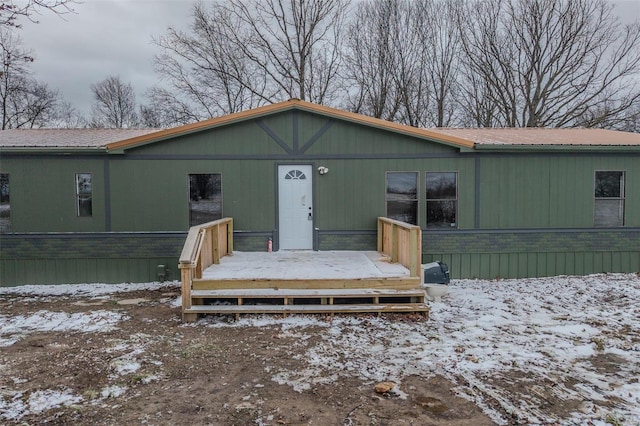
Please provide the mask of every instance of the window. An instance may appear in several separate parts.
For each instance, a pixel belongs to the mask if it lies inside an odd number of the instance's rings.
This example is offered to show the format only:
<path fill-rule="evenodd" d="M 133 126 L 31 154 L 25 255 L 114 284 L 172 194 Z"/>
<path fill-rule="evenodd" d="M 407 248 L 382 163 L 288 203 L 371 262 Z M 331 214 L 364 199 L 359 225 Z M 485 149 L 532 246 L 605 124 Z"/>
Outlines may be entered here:
<path fill-rule="evenodd" d="M 386 179 L 386 217 L 411 224 L 417 224 L 417 216 L 418 204 L 417 193 L 418 173 L 414 172 L 387 172 Z"/>
<path fill-rule="evenodd" d="M 290 180 L 302 180 L 306 179 L 306 178 L 305 174 L 301 171 L 297 170 L 291 170 L 286 174 L 285 179 Z"/>
<path fill-rule="evenodd" d="M 426 196 L 427 228 L 448 228 L 457 227 L 457 172 L 426 172 Z"/>
<path fill-rule="evenodd" d="M 595 178 L 594 225 L 598 227 L 620 227 L 624 225 L 625 182 L 625 173 L 621 171 L 596 171 Z"/>
<path fill-rule="evenodd" d="M 9 180 L 9 174 L 5 173 L 0 173 L 0 233 L 4 233 L 11 232 L 11 220 L 10 203 Z"/>
<path fill-rule="evenodd" d="M 189 226 L 192 226 L 209 222 L 222 218 L 221 174 L 189 174 Z"/>
<path fill-rule="evenodd" d="M 75 175 L 76 187 L 76 195 L 77 217 L 92 217 L 92 173 L 78 173 Z"/>

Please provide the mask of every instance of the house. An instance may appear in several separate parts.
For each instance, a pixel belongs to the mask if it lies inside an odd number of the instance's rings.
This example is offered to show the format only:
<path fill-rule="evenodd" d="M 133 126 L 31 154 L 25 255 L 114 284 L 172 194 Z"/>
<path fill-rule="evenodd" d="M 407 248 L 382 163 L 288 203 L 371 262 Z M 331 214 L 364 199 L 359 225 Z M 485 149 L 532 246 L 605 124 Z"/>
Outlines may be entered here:
<path fill-rule="evenodd" d="M 46 129 L 1 131 L 0 138 L 0 279 L 4 286 L 32 283 L 133 282 L 179 278 L 178 261 L 190 225 L 232 216 L 235 251 L 266 251 L 270 238 L 275 250 L 368 250 L 376 248 L 376 219 L 382 215 L 422 227 L 422 262 L 440 260 L 448 264 L 453 278 L 533 277 L 572 274 L 640 271 L 640 134 L 594 129 L 418 129 L 295 99 L 167 130 Z"/>

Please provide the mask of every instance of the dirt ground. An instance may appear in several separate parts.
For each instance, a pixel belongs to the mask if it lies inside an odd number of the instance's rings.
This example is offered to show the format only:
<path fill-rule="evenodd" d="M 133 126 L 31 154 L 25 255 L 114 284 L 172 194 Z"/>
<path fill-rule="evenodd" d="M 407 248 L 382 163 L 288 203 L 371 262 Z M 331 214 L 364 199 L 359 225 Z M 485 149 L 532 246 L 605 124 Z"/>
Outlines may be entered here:
<path fill-rule="evenodd" d="M 30 315 L 41 310 L 70 313 L 100 311 L 112 311 L 129 318 L 118 322 L 114 330 L 96 333 L 51 331 L 30 333 L 11 345 L 0 348 L 0 396 L 10 395 L 24 400 L 40 391 L 44 396 L 51 390 L 73 390 L 73 394 L 82 398 L 70 405 L 63 405 L 9 420 L 0 418 L 0 423 L 10 424 L 185 425 L 466 425 L 480 426 L 494 424 L 475 404 L 454 395 L 452 383 L 442 377 L 407 377 L 401 384 L 407 398 L 394 394 L 379 394 L 374 391 L 375 383 L 353 378 L 341 378 L 300 391 L 287 384 L 278 384 L 273 380 L 274 374 L 302 362 L 295 335 L 279 333 L 279 327 L 226 327 L 214 328 L 199 324 L 184 326 L 180 319 L 180 309 L 169 304 L 179 296 L 175 286 L 156 290 L 114 294 L 98 300 L 59 296 L 42 298 L 8 295 L 0 296 L 0 313 L 9 316 Z M 398 321 L 426 321 L 418 318 L 405 316 Z"/>

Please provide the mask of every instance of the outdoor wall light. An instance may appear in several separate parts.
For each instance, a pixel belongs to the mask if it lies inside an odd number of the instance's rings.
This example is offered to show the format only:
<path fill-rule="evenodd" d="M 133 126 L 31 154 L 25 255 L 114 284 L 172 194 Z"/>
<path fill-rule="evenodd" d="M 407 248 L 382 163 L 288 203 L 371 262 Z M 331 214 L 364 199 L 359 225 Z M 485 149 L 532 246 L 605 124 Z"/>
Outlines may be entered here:
<path fill-rule="evenodd" d="M 326 174 L 330 171 L 329 170 L 328 168 L 323 166 L 319 166 L 317 170 L 318 170 L 319 174 L 322 175 Z"/>

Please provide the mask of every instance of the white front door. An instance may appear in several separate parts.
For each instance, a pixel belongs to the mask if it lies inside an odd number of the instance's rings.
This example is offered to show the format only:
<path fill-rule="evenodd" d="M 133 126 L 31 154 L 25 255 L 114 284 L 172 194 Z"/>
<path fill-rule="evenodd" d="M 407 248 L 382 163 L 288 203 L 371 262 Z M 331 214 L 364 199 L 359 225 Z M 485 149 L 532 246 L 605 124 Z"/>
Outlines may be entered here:
<path fill-rule="evenodd" d="M 278 170 L 279 223 L 279 249 L 303 249 L 311 250 L 313 246 L 313 220 L 312 165 L 279 165 Z"/>

